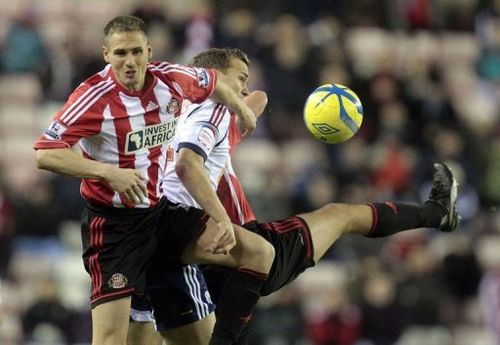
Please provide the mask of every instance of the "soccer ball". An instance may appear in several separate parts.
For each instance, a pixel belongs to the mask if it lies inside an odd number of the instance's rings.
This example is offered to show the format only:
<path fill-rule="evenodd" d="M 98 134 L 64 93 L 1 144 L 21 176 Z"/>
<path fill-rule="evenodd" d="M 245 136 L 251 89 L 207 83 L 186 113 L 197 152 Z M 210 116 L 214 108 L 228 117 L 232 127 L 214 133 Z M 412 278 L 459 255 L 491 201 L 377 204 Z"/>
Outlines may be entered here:
<path fill-rule="evenodd" d="M 307 99 L 304 108 L 304 118 L 305 124 L 310 133 L 317 139 L 329 144 L 340 143 L 344 142 L 351 138 L 359 129 L 362 123 L 363 117 L 363 108 L 360 100 L 356 94 L 347 87 L 339 84 L 326 84 L 319 87 L 312 92 Z"/>

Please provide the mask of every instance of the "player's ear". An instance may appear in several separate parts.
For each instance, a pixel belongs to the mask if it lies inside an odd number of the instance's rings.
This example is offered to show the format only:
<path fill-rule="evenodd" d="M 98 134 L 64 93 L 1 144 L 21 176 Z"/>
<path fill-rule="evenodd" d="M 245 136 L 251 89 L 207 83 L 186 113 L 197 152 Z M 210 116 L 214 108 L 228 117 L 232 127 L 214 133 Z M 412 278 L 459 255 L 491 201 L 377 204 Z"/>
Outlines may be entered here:
<path fill-rule="evenodd" d="M 106 46 L 104 44 L 102 47 L 102 51 L 103 57 L 105 61 L 105 62 L 109 63 L 110 62 L 109 59 L 109 52 Z"/>
<path fill-rule="evenodd" d="M 148 44 L 147 49 L 148 57 L 148 61 L 152 59 L 153 54 L 152 47 L 150 44 Z"/>

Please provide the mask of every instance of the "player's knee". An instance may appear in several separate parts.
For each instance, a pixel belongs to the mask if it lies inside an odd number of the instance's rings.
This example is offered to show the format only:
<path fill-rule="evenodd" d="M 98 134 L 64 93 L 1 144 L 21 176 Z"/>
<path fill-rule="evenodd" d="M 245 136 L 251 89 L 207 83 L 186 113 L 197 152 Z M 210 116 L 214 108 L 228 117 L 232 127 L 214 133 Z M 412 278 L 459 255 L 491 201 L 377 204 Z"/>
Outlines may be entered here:
<path fill-rule="evenodd" d="M 215 317 L 214 313 L 210 313 L 207 317 L 193 323 L 163 331 L 160 331 L 162 337 L 166 344 L 173 345 L 208 345 L 213 329 L 215 322 Z"/>
<path fill-rule="evenodd" d="M 273 246 L 266 240 L 262 239 L 253 245 L 251 249 L 243 257 L 242 267 L 249 268 L 258 272 L 267 273 L 270 271 L 275 255 L 275 250 Z"/>
<path fill-rule="evenodd" d="M 208 345 L 209 339 L 211 332 L 200 334 L 196 332 L 191 333 L 185 335 L 181 337 L 174 337 L 164 332 L 161 332 L 162 338 L 165 344 L 174 345 L 183 345 L 187 344 L 194 345 Z"/>
<path fill-rule="evenodd" d="M 93 343 L 107 345 L 126 343 L 129 320 L 130 297 L 127 297 L 98 305 L 92 310 L 93 330 Z"/>
<path fill-rule="evenodd" d="M 265 242 L 262 246 L 261 255 L 262 259 L 267 265 L 269 269 L 269 271 L 271 267 L 275 257 L 275 249 L 273 245 L 267 241 L 265 241 Z"/>

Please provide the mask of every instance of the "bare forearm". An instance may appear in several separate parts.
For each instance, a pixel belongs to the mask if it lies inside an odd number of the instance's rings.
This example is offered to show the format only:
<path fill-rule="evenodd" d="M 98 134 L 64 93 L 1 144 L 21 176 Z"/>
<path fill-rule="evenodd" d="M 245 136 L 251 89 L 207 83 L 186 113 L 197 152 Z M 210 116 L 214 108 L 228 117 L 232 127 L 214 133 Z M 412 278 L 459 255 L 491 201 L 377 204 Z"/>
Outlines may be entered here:
<path fill-rule="evenodd" d="M 246 134 L 251 134 L 256 127 L 256 119 L 255 115 L 251 109 L 243 102 L 242 98 L 234 92 L 231 88 L 221 81 L 222 78 L 219 78 L 213 93 L 211 99 L 218 103 L 222 103 L 231 111 L 238 116 L 241 121 L 241 126 L 245 133 Z"/>
<path fill-rule="evenodd" d="M 97 179 L 101 180 L 104 179 L 109 169 L 113 168 L 111 165 L 104 163 L 87 159 L 71 149 L 47 149 L 43 150 L 37 150 L 36 155 L 37 164 L 38 168 L 48 170 L 60 174 L 74 177 L 83 178 Z"/>
<path fill-rule="evenodd" d="M 187 190 L 190 194 L 207 214 L 217 222 L 224 221 L 229 221 L 228 215 L 211 185 L 208 176 L 204 169 L 203 165 L 193 162 L 186 162 L 179 161 L 176 166 L 176 171 L 179 178 Z"/>
<path fill-rule="evenodd" d="M 231 111 L 237 114 L 241 114 L 243 110 L 243 102 L 236 94 L 232 89 L 222 82 L 218 81 L 215 88 L 213 93 L 210 98 L 215 102 L 223 104 Z"/>
<path fill-rule="evenodd" d="M 145 178 L 141 172 L 135 169 L 121 168 L 105 163 L 87 159 L 70 149 L 46 149 L 37 151 L 36 156 L 37 164 L 38 168 L 48 170 L 60 174 L 81 178 L 103 180 L 106 182 L 110 189 L 115 191 L 124 197 L 131 203 L 136 203 L 143 202 L 148 195 Z"/>

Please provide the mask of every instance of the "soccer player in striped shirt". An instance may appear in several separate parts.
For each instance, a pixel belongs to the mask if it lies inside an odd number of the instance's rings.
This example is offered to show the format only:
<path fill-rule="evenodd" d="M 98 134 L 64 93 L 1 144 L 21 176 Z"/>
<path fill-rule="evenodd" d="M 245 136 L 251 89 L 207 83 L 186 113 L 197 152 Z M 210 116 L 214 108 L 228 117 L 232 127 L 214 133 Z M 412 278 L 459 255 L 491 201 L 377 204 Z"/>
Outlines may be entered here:
<path fill-rule="evenodd" d="M 171 158 L 176 164 L 168 164 L 165 179 L 167 190 L 176 191 L 171 197 L 171 201 L 193 207 L 198 207 L 195 187 L 190 181 L 194 179 L 189 172 L 197 173 L 197 181 L 203 180 L 217 192 L 232 221 L 239 224 L 261 236 L 272 244 L 276 253 L 273 265 L 267 279 L 261 285 L 258 295 L 268 295 L 293 280 L 306 269 L 313 266 L 341 235 L 350 233 L 371 237 L 382 237 L 406 230 L 423 227 L 433 227 L 446 232 L 455 230 L 460 220 L 455 208 L 457 184 L 450 170 L 442 163 L 435 164 L 434 185 L 428 200 L 424 206 L 388 202 L 363 205 L 352 205 L 331 203 L 316 211 L 268 223 L 258 223 L 231 165 L 229 154 L 237 145 L 241 137 L 234 118 L 229 111 L 222 106 L 209 100 L 201 104 L 193 104 L 181 118 L 177 134 L 172 144 Z M 225 311 L 247 301 L 222 299 L 218 298 L 229 290 L 239 288 L 231 282 L 239 278 L 235 271 L 210 265 L 204 272 L 211 293 L 218 305 L 217 321 L 210 345 L 221 345 L 244 344 L 246 339 L 238 339 L 249 318 L 242 315 L 235 317 Z M 210 49 L 197 55 L 193 61 L 193 66 L 216 68 L 233 77 L 233 82 L 228 82 L 235 90 L 247 96 L 246 84 L 248 80 L 247 57 L 238 49 Z M 171 320 L 175 320 L 179 315 L 163 313 L 165 304 L 171 302 L 165 297 L 172 288 L 161 286 L 161 282 L 155 281 L 155 289 L 149 290 L 158 330 L 163 333 L 169 329 Z M 246 102 L 250 104 L 256 114 L 260 114 L 268 100 L 262 92 L 254 92 L 247 97 Z M 196 324 L 183 324 L 184 343 L 196 345 L 206 344 L 203 339 L 196 338 Z M 187 165 L 191 168 L 182 172 Z M 155 310 L 163 310 L 158 315 Z"/>
<path fill-rule="evenodd" d="M 134 16 L 120 16 L 110 21 L 104 29 L 103 57 L 108 64 L 103 70 L 83 82 L 73 93 L 35 144 L 37 164 L 39 168 L 66 175 L 82 178 L 81 193 L 87 203 L 82 216 L 83 263 L 92 280 L 91 298 L 93 331 L 93 344 L 126 344 L 131 294 L 142 294 L 145 281 L 145 267 L 160 235 L 158 218 L 166 207 L 162 180 L 166 163 L 167 147 L 173 137 L 183 101 L 202 102 L 209 98 L 222 103 L 238 113 L 248 130 L 254 130 L 256 120 L 253 113 L 228 86 L 217 80 L 217 72 L 212 69 L 187 67 L 163 62 L 149 62 L 152 54 L 144 22 Z M 217 235 L 208 249 L 214 252 L 226 252 L 235 245 L 234 231 L 229 221 L 215 224 Z M 82 154 L 71 150 L 78 143 Z"/>

